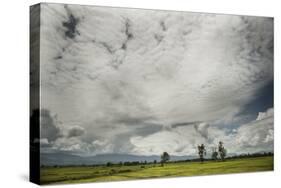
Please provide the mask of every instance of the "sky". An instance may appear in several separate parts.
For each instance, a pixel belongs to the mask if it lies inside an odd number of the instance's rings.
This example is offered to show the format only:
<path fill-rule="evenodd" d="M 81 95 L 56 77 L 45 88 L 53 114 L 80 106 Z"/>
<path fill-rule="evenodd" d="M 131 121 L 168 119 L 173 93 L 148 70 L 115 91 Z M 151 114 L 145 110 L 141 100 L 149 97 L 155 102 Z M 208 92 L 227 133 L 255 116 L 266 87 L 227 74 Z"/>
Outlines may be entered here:
<path fill-rule="evenodd" d="M 273 151 L 274 130 L 273 125 L 274 118 L 273 97 L 273 18 L 166 11 L 70 5 L 42 3 L 41 7 L 40 30 L 40 66 L 41 134 L 40 139 L 41 153 L 56 153 L 63 152 L 85 156 L 110 153 L 116 153 L 140 155 L 159 155 L 165 151 L 172 155 L 185 156 L 197 156 L 197 145 L 204 143 L 208 153 L 222 141 L 229 154 L 250 153 L 264 151 Z"/>

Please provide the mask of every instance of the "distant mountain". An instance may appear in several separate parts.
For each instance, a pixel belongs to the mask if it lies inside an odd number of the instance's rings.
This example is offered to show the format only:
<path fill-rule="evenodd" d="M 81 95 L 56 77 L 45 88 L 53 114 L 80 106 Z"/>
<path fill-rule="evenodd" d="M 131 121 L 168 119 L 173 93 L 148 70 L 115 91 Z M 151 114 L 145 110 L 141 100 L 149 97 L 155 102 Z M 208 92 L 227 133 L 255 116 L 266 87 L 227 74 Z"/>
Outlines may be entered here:
<path fill-rule="evenodd" d="M 104 164 L 108 162 L 115 163 L 123 162 L 128 161 L 128 162 L 137 161 L 143 161 L 152 162 L 155 160 L 160 161 L 160 156 L 154 155 L 148 156 L 144 156 L 125 154 L 103 154 L 92 156 L 83 157 L 81 156 L 63 153 L 41 153 L 40 159 L 41 161 L 41 165 L 81 165 Z M 195 157 L 187 156 L 170 156 L 170 160 L 173 161 L 191 159 Z"/>
<path fill-rule="evenodd" d="M 84 164 L 84 162 L 88 162 L 90 162 L 86 160 L 88 159 L 78 156 L 69 154 L 57 153 L 41 153 L 40 155 L 40 159 L 41 165 L 67 165 L 74 164 L 72 165 Z M 85 163 L 87 164 L 89 163 Z"/>

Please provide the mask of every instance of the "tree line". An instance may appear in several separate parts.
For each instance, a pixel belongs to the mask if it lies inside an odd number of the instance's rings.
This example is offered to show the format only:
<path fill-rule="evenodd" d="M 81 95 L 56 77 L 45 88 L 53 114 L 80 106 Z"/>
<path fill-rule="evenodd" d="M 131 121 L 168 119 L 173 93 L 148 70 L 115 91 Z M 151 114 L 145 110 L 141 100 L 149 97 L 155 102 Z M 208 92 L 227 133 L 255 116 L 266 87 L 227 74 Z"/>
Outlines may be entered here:
<path fill-rule="evenodd" d="M 212 159 L 217 161 L 219 159 L 224 162 L 227 152 L 226 148 L 223 146 L 223 142 L 221 141 L 219 141 L 218 148 L 213 148 L 212 151 Z M 206 156 L 207 152 L 206 153 L 206 148 L 204 144 L 200 144 L 202 145 L 198 145 L 197 150 L 198 148 L 198 153 L 201 163 L 203 163 L 205 159 L 204 156 Z M 167 152 L 163 152 L 163 153 L 160 158 L 161 158 L 161 166 L 164 166 L 164 162 L 165 163 L 170 160 L 170 157 L 168 153 Z"/>
<path fill-rule="evenodd" d="M 273 156 L 274 155 L 272 152 L 254 153 L 250 154 L 250 153 L 237 155 L 226 157 L 227 153 L 227 151 L 225 147 L 224 146 L 222 141 L 219 141 L 218 146 L 212 148 L 211 158 L 208 159 L 204 157 L 207 155 L 206 148 L 207 147 L 203 144 L 197 145 L 198 154 L 199 158 L 182 160 L 174 161 L 171 162 L 175 163 L 186 162 L 199 161 L 202 163 L 205 161 L 213 160 L 216 161 L 224 161 L 227 159 L 235 159 L 253 157 Z M 165 150 L 160 156 L 160 160 L 159 162 L 156 160 L 148 162 L 149 161 L 127 161 L 123 162 L 121 161 L 118 163 L 107 162 L 106 164 L 80 165 L 62 165 L 65 166 L 93 166 L 91 167 L 100 166 L 105 166 L 109 167 L 114 166 L 134 166 L 139 165 L 144 166 L 149 164 L 155 166 L 160 163 L 163 168 L 164 164 L 170 161 L 170 155 Z M 60 167 L 60 165 L 53 165 L 53 167 Z M 41 167 L 47 167 L 49 166 L 41 165 Z"/>
<path fill-rule="evenodd" d="M 221 141 L 219 141 L 218 148 L 212 148 L 212 152 L 211 156 L 213 160 L 216 160 L 221 159 L 219 160 L 224 161 L 227 154 L 227 150 L 226 149 L 223 145 L 223 142 Z M 201 162 L 204 162 L 204 156 L 206 156 L 206 151 L 205 146 L 206 145 L 202 144 L 198 146 L 198 154 Z"/>

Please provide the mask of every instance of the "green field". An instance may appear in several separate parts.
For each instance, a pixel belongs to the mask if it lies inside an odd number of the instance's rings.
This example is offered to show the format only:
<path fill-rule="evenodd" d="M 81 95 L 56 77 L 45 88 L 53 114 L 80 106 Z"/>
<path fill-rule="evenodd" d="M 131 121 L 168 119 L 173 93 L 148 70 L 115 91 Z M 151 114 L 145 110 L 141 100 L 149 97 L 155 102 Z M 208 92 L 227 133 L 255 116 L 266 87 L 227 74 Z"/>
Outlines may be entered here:
<path fill-rule="evenodd" d="M 111 181 L 142 179 L 149 178 L 172 177 L 188 176 L 205 175 L 220 174 L 233 173 L 252 172 L 259 171 L 268 171 L 273 170 L 273 159 L 272 155 L 267 157 L 248 158 L 242 159 L 229 160 L 222 162 L 218 162 L 210 161 L 202 163 L 198 162 L 167 163 L 164 167 L 161 167 L 160 164 L 153 165 L 153 164 L 130 166 L 124 166 L 108 167 L 104 166 L 92 167 L 88 166 L 84 167 L 61 167 L 57 168 L 51 167 L 45 167 L 41 168 L 41 184 L 49 184 L 72 183 L 92 182 Z"/>

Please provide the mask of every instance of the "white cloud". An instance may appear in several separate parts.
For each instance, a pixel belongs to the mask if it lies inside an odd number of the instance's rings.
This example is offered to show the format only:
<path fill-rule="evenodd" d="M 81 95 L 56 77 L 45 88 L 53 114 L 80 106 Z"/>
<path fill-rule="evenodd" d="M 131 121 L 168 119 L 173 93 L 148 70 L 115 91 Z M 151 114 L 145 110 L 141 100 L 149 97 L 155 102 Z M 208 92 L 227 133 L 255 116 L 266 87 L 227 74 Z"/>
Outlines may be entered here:
<path fill-rule="evenodd" d="M 94 140 L 92 143 L 92 144 L 94 148 L 94 152 L 97 154 L 112 153 L 113 149 L 113 147 L 112 143 L 109 142 L 105 140 Z"/>
<path fill-rule="evenodd" d="M 48 146 L 49 144 L 48 139 L 44 138 L 42 139 L 40 139 L 39 143 L 40 141 L 40 145 L 41 147 L 44 146 Z"/>
<path fill-rule="evenodd" d="M 49 143 L 48 139 L 46 138 L 40 138 L 42 139 L 35 138 L 33 142 L 36 143 L 40 143 L 40 147 L 46 147 L 50 146 Z"/>
<path fill-rule="evenodd" d="M 205 135 L 207 127 L 205 123 L 200 123 L 200 132 L 198 129 L 196 124 L 192 125 L 184 126 L 180 126 L 175 128 L 169 129 L 163 129 L 163 130 L 150 135 L 141 137 L 141 136 L 132 137 L 130 141 L 134 146 L 133 153 L 149 155 L 155 154 L 159 154 L 165 151 L 173 155 L 197 155 L 197 145 L 204 143 L 209 143 L 206 133 Z M 216 134 L 211 134 L 210 138 L 216 137 Z M 204 131 L 202 130 L 204 126 Z"/>
<path fill-rule="evenodd" d="M 55 151 L 67 151 L 73 153 L 80 153 L 82 154 L 87 153 L 92 150 L 91 147 L 93 147 L 89 144 L 80 140 L 79 138 L 75 137 L 69 137 L 71 138 L 65 137 L 60 137 L 62 138 L 58 138 L 52 145 L 52 149 Z"/>
<path fill-rule="evenodd" d="M 272 117 L 274 115 L 274 111 L 273 108 L 268 109 L 266 112 L 259 112 L 258 116 L 256 120 L 261 120 L 265 119 L 269 117 Z"/>
<path fill-rule="evenodd" d="M 237 134 L 237 142 L 238 146 L 243 148 L 245 152 L 245 150 L 251 151 L 256 150 L 268 150 L 272 151 L 273 149 L 273 126 L 274 122 L 273 109 L 272 107 L 265 112 L 260 112 L 256 120 L 249 123 L 250 124 L 243 125 L 238 129 Z"/>
<path fill-rule="evenodd" d="M 199 124 L 195 124 L 194 126 L 195 130 L 199 132 L 201 136 L 205 137 L 203 138 L 208 138 L 208 132 L 209 124 L 205 123 L 201 123 Z"/>
<path fill-rule="evenodd" d="M 75 126 L 71 127 L 68 131 L 68 137 L 77 137 L 83 135 L 85 132 L 84 128 L 79 126 Z"/>
<path fill-rule="evenodd" d="M 173 129 L 165 130 L 158 132 L 154 134 L 142 137 L 140 136 L 132 137 L 130 141 L 135 146 L 133 152 L 134 153 L 150 155 L 151 154 L 160 153 L 166 151 L 174 155 L 197 155 L 197 145 L 204 143 L 207 147 L 207 152 L 210 154 L 212 147 L 217 147 L 219 141 L 222 141 L 230 154 L 266 151 L 273 151 L 273 108 L 270 108 L 264 113 L 269 112 L 267 117 L 261 120 L 257 119 L 247 124 L 242 125 L 236 130 L 229 133 L 228 129 L 224 129 L 212 126 L 209 127 L 207 123 L 203 123 L 185 126 L 180 126 Z"/>

